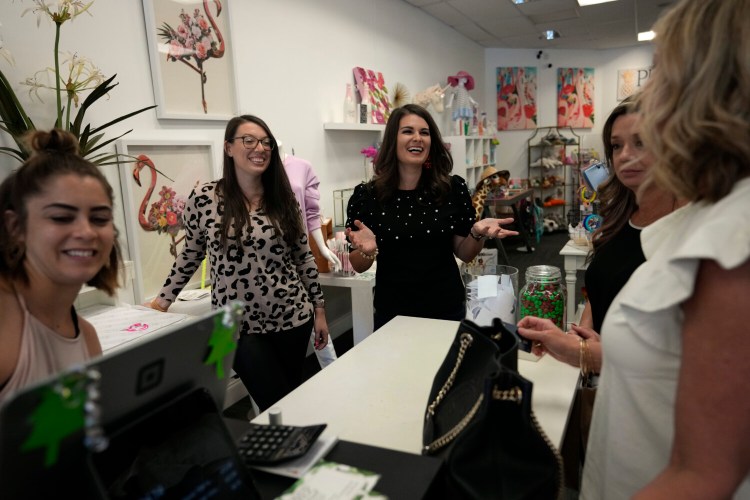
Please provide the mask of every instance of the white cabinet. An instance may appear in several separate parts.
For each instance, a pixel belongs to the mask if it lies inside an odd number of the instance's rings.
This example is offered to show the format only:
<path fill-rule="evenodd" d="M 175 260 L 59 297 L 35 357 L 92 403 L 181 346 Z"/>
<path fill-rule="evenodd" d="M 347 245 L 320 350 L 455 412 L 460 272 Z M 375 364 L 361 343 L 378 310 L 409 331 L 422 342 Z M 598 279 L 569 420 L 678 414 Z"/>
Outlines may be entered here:
<path fill-rule="evenodd" d="M 445 143 L 450 144 L 450 151 L 453 158 L 454 166 L 454 173 L 464 177 L 471 191 L 473 190 L 478 182 L 482 172 L 487 166 L 495 166 L 495 146 L 492 142 L 494 138 L 483 136 L 445 136 L 443 139 Z"/>

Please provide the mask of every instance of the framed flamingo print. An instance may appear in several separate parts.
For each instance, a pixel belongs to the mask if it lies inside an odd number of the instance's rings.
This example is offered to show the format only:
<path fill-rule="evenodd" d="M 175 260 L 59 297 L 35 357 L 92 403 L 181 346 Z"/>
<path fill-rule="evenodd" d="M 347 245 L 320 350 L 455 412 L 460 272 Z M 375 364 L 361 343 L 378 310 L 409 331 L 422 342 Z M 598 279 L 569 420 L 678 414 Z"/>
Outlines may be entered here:
<path fill-rule="evenodd" d="M 141 303 L 154 297 L 161 288 L 181 248 L 185 233 L 182 217 L 186 201 L 195 186 L 215 179 L 214 143 L 207 141 L 196 141 L 120 140 L 117 146 L 118 152 L 128 156 L 132 161 L 118 165 L 122 189 L 128 253 L 134 263 L 135 277 L 135 303 Z M 185 288 L 197 288 L 201 285 L 202 272 L 197 272 Z"/>
<path fill-rule="evenodd" d="M 233 60 L 233 48 L 230 42 L 227 0 L 143 0 L 145 22 L 157 117 L 165 119 L 185 119 L 226 120 L 238 113 Z"/>

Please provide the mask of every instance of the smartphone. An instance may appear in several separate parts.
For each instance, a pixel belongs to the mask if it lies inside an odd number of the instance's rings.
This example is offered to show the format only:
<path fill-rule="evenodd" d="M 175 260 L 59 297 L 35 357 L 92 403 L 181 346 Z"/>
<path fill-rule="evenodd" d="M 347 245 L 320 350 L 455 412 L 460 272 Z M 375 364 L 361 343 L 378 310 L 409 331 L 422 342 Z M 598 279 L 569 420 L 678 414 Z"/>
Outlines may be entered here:
<path fill-rule="evenodd" d="M 594 192 L 596 192 L 599 185 L 610 177 L 610 172 L 606 164 L 602 162 L 596 162 L 584 168 L 582 174 L 585 183 L 588 189 Z"/>

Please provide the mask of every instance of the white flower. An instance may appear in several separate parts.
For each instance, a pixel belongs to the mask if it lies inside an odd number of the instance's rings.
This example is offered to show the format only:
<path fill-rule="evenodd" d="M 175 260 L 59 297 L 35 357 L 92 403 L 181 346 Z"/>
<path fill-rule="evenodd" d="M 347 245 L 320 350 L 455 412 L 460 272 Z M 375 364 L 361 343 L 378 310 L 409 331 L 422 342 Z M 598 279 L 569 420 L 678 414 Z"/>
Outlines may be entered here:
<path fill-rule="evenodd" d="M 0 56 L 2 56 L 9 64 L 14 65 L 15 63 L 14 59 L 10 51 L 5 47 L 2 35 L 0 35 Z M 0 22 L 0 28 L 2 28 L 2 24 Z"/>
<path fill-rule="evenodd" d="M 41 21 L 42 17 L 47 16 L 55 23 L 60 24 L 68 20 L 71 20 L 83 13 L 88 11 L 89 7 L 95 2 L 93 0 L 87 3 L 81 0 L 31 0 L 36 6 L 24 10 L 21 15 L 22 16 L 29 12 L 34 12 L 37 16 L 37 28 Z"/>

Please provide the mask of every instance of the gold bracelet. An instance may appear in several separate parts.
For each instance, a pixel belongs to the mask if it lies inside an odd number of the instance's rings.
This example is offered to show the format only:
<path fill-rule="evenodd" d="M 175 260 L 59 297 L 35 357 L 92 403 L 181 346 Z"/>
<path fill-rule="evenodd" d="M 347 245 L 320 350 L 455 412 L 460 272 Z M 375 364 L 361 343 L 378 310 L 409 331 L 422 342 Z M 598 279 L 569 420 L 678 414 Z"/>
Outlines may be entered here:
<path fill-rule="evenodd" d="M 586 375 L 585 360 L 584 350 L 585 348 L 585 341 L 583 338 L 579 338 L 579 367 L 581 375 L 584 379 Z"/>
<path fill-rule="evenodd" d="M 585 347 L 586 347 L 585 351 L 587 370 L 587 374 L 590 375 L 594 373 L 593 355 L 591 350 L 588 344 L 588 340 L 586 340 L 585 343 Z"/>
<path fill-rule="evenodd" d="M 591 371 L 591 364 L 590 366 L 591 357 L 586 339 L 581 338 L 579 341 L 579 345 L 580 349 L 579 354 L 579 362 L 581 375 L 583 379 L 587 384 L 588 378 Z"/>
<path fill-rule="evenodd" d="M 150 304 L 151 308 L 161 312 L 167 312 L 168 308 L 165 308 L 161 306 L 156 302 L 158 298 L 153 298 Z"/>
<path fill-rule="evenodd" d="M 369 260 L 374 261 L 378 254 L 378 248 L 375 249 L 374 253 L 370 255 L 370 254 L 365 253 L 361 248 L 358 248 L 359 253 L 366 259 Z"/>

